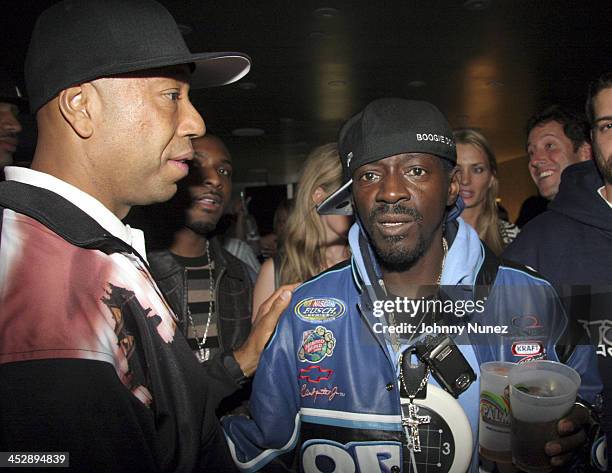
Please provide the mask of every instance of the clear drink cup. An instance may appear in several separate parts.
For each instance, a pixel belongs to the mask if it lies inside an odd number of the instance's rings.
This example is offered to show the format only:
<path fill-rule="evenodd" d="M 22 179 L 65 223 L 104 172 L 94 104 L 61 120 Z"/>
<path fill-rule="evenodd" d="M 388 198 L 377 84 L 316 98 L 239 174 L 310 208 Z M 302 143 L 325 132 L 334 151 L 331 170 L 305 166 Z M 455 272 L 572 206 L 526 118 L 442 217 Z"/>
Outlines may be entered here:
<path fill-rule="evenodd" d="M 499 463 L 512 463 L 511 442 L 511 430 L 510 407 L 508 396 L 509 372 L 516 364 L 509 362 L 487 362 L 480 366 L 481 373 L 480 378 L 480 406 L 479 429 L 479 453 L 481 457 Z"/>
<path fill-rule="evenodd" d="M 539 360 L 514 366 L 509 374 L 511 417 L 511 442 L 513 463 L 520 469 L 529 473 L 542 473 L 551 471 L 550 458 L 545 452 L 544 447 L 547 442 L 559 438 L 557 427 L 558 421 L 569 413 L 575 401 L 578 389 L 581 383 L 580 376 L 575 370 L 561 363 L 550 361 Z"/>

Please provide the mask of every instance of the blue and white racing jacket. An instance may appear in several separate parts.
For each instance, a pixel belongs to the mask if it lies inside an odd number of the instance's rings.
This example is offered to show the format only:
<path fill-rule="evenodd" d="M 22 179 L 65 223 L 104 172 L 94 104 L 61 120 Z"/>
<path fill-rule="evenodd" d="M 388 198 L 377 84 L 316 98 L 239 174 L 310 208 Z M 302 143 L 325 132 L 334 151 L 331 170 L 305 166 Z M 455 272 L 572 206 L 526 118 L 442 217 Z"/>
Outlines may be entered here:
<path fill-rule="evenodd" d="M 381 328 L 387 326 L 386 318 L 374 315 L 379 273 L 370 246 L 356 223 L 348 234 L 353 256 L 351 260 L 317 276 L 296 289 L 290 305 L 281 318 L 274 336 L 262 355 L 254 381 L 250 406 L 253 418 L 228 417 L 222 421 L 235 464 L 243 471 L 255 471 L 280 462 L 292 470 L 310 473 L 326 471 L 366 473 L 412 471 L 407 465 L 416 460 L 418 471 L 439 472 L 478 472 L 477 441 L 479 406 L 479 378 L 456 400 L 438 387 L 436 381 L 430 377 L 427 397 L 419 411 L 431 415 L 431 423 L 419 427 L 422 451 L 412 460 L 405 446 L 398 376 L 398 355 L 409 345 L 405 336 L 400 350 L 394 350 L 387 333 Z M 526 269 L 500 264 L 487 285 L 483 312 L 472 316 L 470 320 L 489 326 L 507 327 L 506 331 L 475 340 L 458 337 L 454 339 L 477 376 L 481 362 L 496 360 L 517 361 L 536 357 L 560 360 L 559 348 L 570 322 L 549 282 Z M 442 286 L 457 288 L 464 299 L 477 299 L 477 278 L 485 262 L 485 249 L 474 230 L 460 219 L 446 231 L 450 246 L 442 274 Z M 576 345 L 561 360 L 578 371 L 582 379 L 580 395 L 591 403 L 601 389 L 594 350 L 591 345 Z"/>

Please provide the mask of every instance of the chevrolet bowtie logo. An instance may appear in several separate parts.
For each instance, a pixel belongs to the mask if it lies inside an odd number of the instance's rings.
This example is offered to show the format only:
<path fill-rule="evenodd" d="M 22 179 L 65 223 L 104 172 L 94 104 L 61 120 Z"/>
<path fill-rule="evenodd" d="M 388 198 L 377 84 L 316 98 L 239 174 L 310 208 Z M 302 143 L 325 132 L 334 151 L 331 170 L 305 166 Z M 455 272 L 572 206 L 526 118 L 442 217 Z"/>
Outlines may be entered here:
<path fill-rule="evenodd" d="M 322 368 L 318 365 L 314 365 L 304 369 L 300 369 L 299 379 L 314 383 L 318 383 L 322 380 L 329 380 L 333 374 L 333 370 L 329 369 Z"/>

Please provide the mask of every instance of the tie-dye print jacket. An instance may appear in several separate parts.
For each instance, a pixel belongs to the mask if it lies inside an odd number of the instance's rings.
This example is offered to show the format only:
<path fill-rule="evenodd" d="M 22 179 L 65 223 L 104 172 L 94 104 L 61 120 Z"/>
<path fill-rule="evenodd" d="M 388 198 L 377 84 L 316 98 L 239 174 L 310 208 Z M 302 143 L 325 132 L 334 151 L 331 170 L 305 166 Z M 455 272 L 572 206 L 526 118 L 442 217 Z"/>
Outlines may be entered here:
<path fill-rule="evenodd" d="M 69 452 L 71 471 L 182 471 L 233 471 L 214 411 L 220 399 L 236 389 L 221 364 L 209 368 L 207 373 L 196 361 L 183 336 L 176 329 L 176 319 L 151 277 L 147 264 L 133 248 L 109 234 L 94 220 L 74 205 L 51 191 L 11 181 L 0 184 L 0 444 L 2 451 Z"/>

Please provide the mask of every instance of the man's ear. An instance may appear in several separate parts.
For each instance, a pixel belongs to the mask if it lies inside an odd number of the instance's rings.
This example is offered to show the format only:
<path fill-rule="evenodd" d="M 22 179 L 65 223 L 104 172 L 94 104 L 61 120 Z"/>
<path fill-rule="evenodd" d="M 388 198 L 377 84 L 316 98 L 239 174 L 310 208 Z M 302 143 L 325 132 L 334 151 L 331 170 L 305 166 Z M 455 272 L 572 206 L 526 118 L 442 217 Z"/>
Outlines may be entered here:
<path fill-rule="evenodd" d="M 451 171 L 447 199 L 447 206 L 451 206 L 456 202 L 460 188 L 459 169 L 460 168 L 456 167 Z"/>
<path fill-rule="evenodd" d="M 579 162 L 587 161 L 592 159 L 592 147 L 590 143 L 585 142 L 578 148 L 577 153 L 576 153 L 579 159 Z"/>
<path fill-rule="evenodd" d="M 70 87 L 61 91 L 58 98 L 58 104 L 62 115 L 72 128 L 81 138 L 86 139 L 90 137 L 93 133 L 93 125 L 88 107 L 91 101 L 91 94 L 95 91 L 87 82 L 76 86 Z"/>

